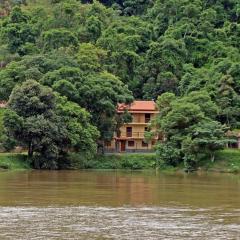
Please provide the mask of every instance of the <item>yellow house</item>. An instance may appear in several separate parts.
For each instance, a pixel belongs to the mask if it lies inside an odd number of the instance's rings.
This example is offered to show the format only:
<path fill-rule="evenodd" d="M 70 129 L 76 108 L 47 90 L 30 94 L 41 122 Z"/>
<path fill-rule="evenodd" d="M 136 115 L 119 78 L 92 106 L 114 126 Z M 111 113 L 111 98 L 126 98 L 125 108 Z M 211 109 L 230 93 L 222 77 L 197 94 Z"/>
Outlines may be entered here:
<path fill-rule="evenodd" d="M 132 116 L 132 122 L 125 124 L 120 128 L 120 132 L 117 134 L 115 133 L 114 137 L 111 142 L 105 142 L 105 151 L 110 152 L 143 152 L 152 151 L 154 145 L 158 139 L 158 136 L 154 137 L 151 141 L 146 142 L 144 138 L 145 133 L 151 120 L 155 117 L 158 112 L 156 105 L 154 101 L 134 101 L 132 104 L 128 105 L 123 104 L 119 104 L 117 110 L 118 114 L 122 114 L 127 110 Z"/>

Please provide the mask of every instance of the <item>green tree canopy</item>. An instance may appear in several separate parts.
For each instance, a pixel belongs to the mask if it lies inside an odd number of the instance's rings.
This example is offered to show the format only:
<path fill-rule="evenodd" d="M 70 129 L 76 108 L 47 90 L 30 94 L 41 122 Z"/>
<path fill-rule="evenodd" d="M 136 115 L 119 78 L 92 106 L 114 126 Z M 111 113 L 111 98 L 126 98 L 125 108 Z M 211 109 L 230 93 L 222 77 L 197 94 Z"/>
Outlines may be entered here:
<path fill-rule="evenodd" d="M 102 0 L 98 1 L 86 0 L 79 1 L 74 0 L 30 1 L 3 1 L 0 5 L 0 100 L 8 100 L 13 89 L 29 80 L 33 80 L 52 89 L 58 95 L 57 99 L 64 98 L 74 110 L 76 104 L 91 114 L 89 120 L 100 132 L 98 143 L 111 138 L 113 132 L 119 125 L 115 109 L 118 102 L 128 103 L 133 100 L 132 95 L 137 99 L 156 99 L 161 95 L 158 101 L 160 109 L 159 118 L 155 121 L 159 133 L 166 132 L 170 137 L 162 147 L 162 152 L 174 164 L 178 161 L 184 161 L 184 152 L 189 153 L 185 162 L 190 162 L 194 159 L 201 159 L 190 149 L 198 149 L 207 155 L 211 154 L 200 147 L 200 139 L 216 137 L 220 142 L 220 128 L 225 133 L 225 124 L 231 130 L 240 128 L 239 108 L 240 104 L 240 52 L 239 48 L 240 36 L 240 9 L 239 0 L 158 0 L 154 1 L 142 0 Z M 192 133 L 201 126 L 204 133 L 198 140 L 194 140 Z M 55 98 L 54 112 L 58 119 L 61 114 L 56 112 L 57 101 Z M 63 125 L 67 127 L 67 122 L 61 120 Z M 72 141 L 76 142 L 76 138 L 73 133 Z M 206 134 L 207 128 L 213 129 Z M 186 138 L 182 135 L 186 133 Z"/>
<path fill-rule="evenodd" d="M 95 143 L 98 137 L 98 130 L 89 123 L 90 115 L 76 104 L 69 102 L 64 98 L 58 97 L 56 102 L 56 97 L 50 88 L 40 85 L 37 81 L 29 80 L 20 85 L 15 87 L 13 90 L 9 100 L 8 106 L 9 108 L 4 117 L 4 124 L 8 137 L 14 139 L 20 144 L 28 148 L 28 155 L 33 161 L 33 166 L 36 168 L 44 168 L 55 169 L 60 167 L 59 162 L 65 155 L 69 147 L 76 149 L 80 152 L 85 152 L 94 154 L 96 150 L 96 145 Z"/>
<path fill-rule="evenodd" d="M 168 164 L 175 165 L 183 161 L 187 169 L 195 168 L 198 166 L 198 162 L 202 156 L 210 156 L 213 161 L 215 151 L 224 147 L 227 142 L 225 134 L 228 129 L 220 123 L 214 120 L 216 118 L 218 111 L 216 104 L 212 101 L 209 95 L 205 92 L 192 92 L 191 94 L 181 98 L 177 98 L 171 93 L 164 93 L 159 97 L 157 102 L 159 110 L 159 115 L 155 123 L 156 131 L 162 133 L 164 137 L 163 141 L 157 146 L 160 162 L 163 164 Z"/>

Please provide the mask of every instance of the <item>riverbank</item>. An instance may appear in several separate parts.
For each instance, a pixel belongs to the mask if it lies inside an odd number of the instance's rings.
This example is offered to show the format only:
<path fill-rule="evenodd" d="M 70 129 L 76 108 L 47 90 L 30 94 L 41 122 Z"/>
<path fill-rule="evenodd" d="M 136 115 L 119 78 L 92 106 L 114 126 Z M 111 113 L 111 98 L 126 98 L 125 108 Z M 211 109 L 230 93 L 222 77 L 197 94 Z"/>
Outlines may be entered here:
<path fill-rule="evenodd" d="M 93 160 L 81 159 L 78 154 L 71 154 L 71 160 L 73 163 L 73 168 L 78 169 L 129 169 L 133 170 L 150 169 L 154 169 L 157 167 L 159 168 L 156 163 L 156 157 L 155 153 L 133 153 L 129 154 L 113 154 L 109 155 L 99 156 Z M 229 173 L 240 173 L 240 149 L 224 149 L 216 153 L 215 161 L 211 163 L 210 159 L 205 159 L 199 163 L 199 170 Z M 176 167 L 168 166 L 158 169 L 161 171 L 172 171 L 170 172 L 179 171 L 183 171 L 185 166 L 181 165 Z"/>
<path fill-rule="evenodd" d="M 82 158 L 77 154 L 70 154 L 69 159 L 72 164 L 71 165 L 72 169 L 127 169 L 132 170 L 151 169 L 155 169 L 156 167 L 156 157 L 155 153 L 133 153 L 129 154 L 125 153 L 127 154 L 114 154 L 98 155 L 96 158 L 88 160 L 86 158 Z"/>
<path fill-rule="evenodd" d="M 1 169 L 16 170 L 22 170 L 31 169 L 29 162 L 27 160 L 27 156 L 24 154 L 6 153 L 0 153 L 0 171 Z"/>
<path fill-rule="evenodd" d="M 82 169 L 122 169 L 133 170 L 156 169 L 156 155 L 153 153 L 148 153 L 118 154 L 111 154 L 100 156 L 98 156 L 93 159 L 87 159 L 75 153 L 71 153 L 69 157 L 69 161 L 72 164 L 66 168 L 73 170 Z M 231 173 L 240 173 L 240 150 L 234 149 L 225 149 L 217 152 L 215 161 L 205 160 L 201 161 L 198 170 L 209 171 Z M 23 154 L 5 153 L 0 153 L 0 169 L 19 170 L 28 169 L 32 168 L 27 160 L 27 156 Z M 182 165 L 175 168 L 170 166 L 159 170 L 166 171 L 173 171 L 184 170 Z"/>
<path fill-rule="evenodd" d="M 139 154 L 113 154 L 97 156 L 93 159 L 87 159 L 87 158 L 75 153 L 71 153 L 68 158 L 68 162 L 70 162 L 69 166 L 65 166 L 65 168 L 70 170 L 87 169 L 126 169 L 131 170 L 152 169 L 156 169 L 156 157 L 154 153 L 146 154 L 143 153 Z M 26 154 L 4 153 L 0 153 L 0 169 L 18 170 L 31 169 L 30 163 L 28 162 Z M 62 168 L 64 169 L 64 165 Z"/>
<path fill-rule="evenodd" d="M 4 130 L 3 125 L 3 118 L 5 110 L 6 109 L 0 108 L 0 142 L 3 135 L 3 128 Z"/>
<path fill-rule="evenodd" d="M 201 163 L 200 169 L 208 171 L 220 172 L 229 173 L 240 173 L 240 149 L 226 149 L 219 151 L 216 153 L 216 157 L 214 162 L 209 161 L 205 160 Z"/>

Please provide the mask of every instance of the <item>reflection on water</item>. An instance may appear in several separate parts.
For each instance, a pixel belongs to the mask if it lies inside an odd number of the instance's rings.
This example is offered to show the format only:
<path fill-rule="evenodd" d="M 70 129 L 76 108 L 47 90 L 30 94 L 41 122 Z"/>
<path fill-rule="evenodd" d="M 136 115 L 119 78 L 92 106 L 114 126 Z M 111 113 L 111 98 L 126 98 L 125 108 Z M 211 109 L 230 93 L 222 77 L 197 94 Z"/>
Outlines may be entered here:
<path fill-rule="evenodd" d="M 240 239 L 240 175 L 213 174 L 164 174 L 153 172 L 88 171 L 71 171 L 49 172 L 33 171 L 29 172 L 0 172 L 0 240 L 11 239 L 103 239 Z"/>

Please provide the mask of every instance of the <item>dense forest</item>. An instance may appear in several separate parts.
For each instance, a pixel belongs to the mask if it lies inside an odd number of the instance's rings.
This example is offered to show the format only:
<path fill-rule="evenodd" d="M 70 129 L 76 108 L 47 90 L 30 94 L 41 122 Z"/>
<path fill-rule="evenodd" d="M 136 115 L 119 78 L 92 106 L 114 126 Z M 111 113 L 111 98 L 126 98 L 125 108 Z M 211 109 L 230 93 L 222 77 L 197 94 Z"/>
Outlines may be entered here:
<path fill-rule="evenodd" d="M 153 124 L 165 137 L 165 141 L 157 146 L 160 163 L 175 165 L 182 162 L 188 167 L 195 167 L 200 153 L 208 155 L 214 160 L 214 151 L 226 145 L 226 131 L 240 128 L 240 0 L 104 0 L 100 1 L 54 0 L 2 0 L 0 4 L 0 100 L 8 101 L 9 108 L 4 117 L 5 134 L 3 142 L 7 149 L 18 140 L 28 146 L 30 156 L 35 153 L 39 156 L 35 162 L 36 167 L 57 168 L 62 155 L 70 148 L 89 155 L 105 140 L 111 138 L 113 132 L 124 120 L 116 117 L 115 108 L 117 103 L 129 103 L 134 99 L 155 99 L 160 109 L 159 117 Z"/>

